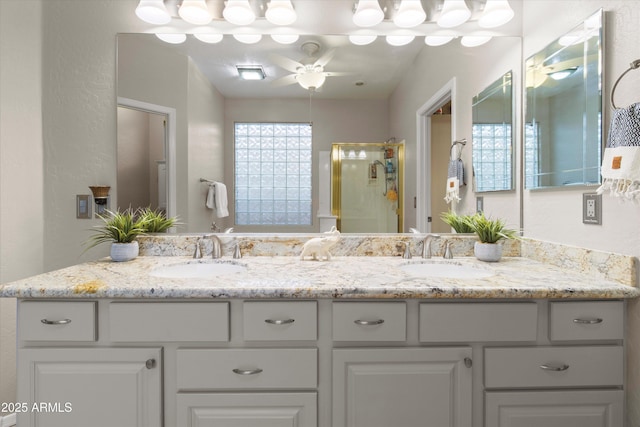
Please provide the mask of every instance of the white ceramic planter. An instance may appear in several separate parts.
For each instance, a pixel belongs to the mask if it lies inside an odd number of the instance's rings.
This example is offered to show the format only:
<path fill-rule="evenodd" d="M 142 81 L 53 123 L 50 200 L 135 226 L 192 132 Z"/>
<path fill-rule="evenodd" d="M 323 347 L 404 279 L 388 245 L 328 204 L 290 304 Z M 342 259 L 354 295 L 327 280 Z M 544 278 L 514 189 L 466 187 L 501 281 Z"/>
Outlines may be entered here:
<path fill-rule="evenodd" d="M 474 247 L 474 254 L 478 260 L 489 262 L 496 262 L 500 260 L 502 255 L 502 245 L 497 243 L 487 243 L 475 242 Z"/>
<path fill-rule="evenodd" d="M 119 262 L 129 261 L 134 259 L 138 256 L 139 252 L 139 246 L 138 242 L 134 240 L 133 242 L 129 243 L 112 243 L 110 254 L 112 261 Z"/>

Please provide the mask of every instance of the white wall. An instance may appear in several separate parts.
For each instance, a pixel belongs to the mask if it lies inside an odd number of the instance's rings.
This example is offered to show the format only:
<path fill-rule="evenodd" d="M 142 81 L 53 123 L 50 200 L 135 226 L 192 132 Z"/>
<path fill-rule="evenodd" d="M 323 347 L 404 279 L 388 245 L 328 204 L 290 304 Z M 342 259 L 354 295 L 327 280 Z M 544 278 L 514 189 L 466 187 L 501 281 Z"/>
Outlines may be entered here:
<path fill-rule="evenodd" d="M 491 40 L 487 45 L 471 49 L 462 47 L 458 40 L 454 40 L 444 47 L 434 47 L 423 50 L 406 76 L 390 98 L 390 127 L 392 136 L 406 140 L 407 150 L 406 154 L 407 162 L 416 161 L 416 111 L 452 79 L 456 76 L 456 95 L 452 102 L 455 112 L 455 124 L 452 130 L 452 139 L 466 138 L 471 142 L 472 116 L 472 98 L 510 69 L 514 72 L 514 82 L 516 117 L 520 117 L 520 70 L 522 62 L 520 44 L 520 39 L 514 36 Z M 505 218 L 507 225 L 518 228 L 520 221 L 519 191 L 484 194 L 484 210 L 489 215 Z M 413 200 L 416 195 L 416 183 L 415 168 L 407 168 L 405 199 L 405 229 L 416 226 L 415 211 Z M 462 200 L 456 209 L 463 213 L 475 211 L 475 195 L 470 184 L 460 190 Z M 462 158 L 469 177 L 471 173 L 472 151 L 469 143 L 462 153 Z M 519 132 L 514 132 L 515 144 L 517 148 L 521 145 Z M 516 189 L 519 184 L 519 174 L 516 169 Z M 434 188 L 435 192 L 441 192 L 444 198 L 444 189 Z M 453 73 L 445 73 L 441 70 L 454 70 Z M 519 121 L 514 124 L 514 129 L 518 129 Z"/>
<path fill-rule="evenodd" d="M 187 186 L 186 191 L 188 195 L 188 217 L 183 217 L 182 221 L 186 223 L 186 229 L 191 232 L 209 231 L 213 216 L 213 211 L 205 208 L 205 199 L 208 186 L 199 182 L 200 178 L 223 181 L 225 168 L 224 157 L 225 150 L 224 131 L 224 98 L 210 83 L 193 62 L 189 60 L 188 89 L 188 163 Z M 228 218 L 215 221 L 221 227 L 228 227 Z"/>
<path fill-rule="evenodd" d="M 43 185 L 42 106 L 42 63 L 40 55 L 42 48 L 42 6 L 39 0 L 23 0 L 19 1 L 0 1 L 0 94 L 0 171 L 0 282 L 15 280 L 40 273 L 43 269 L 43 230 L 45 210 L 43 204 Z M 0 299 L 0 402 L 15 402 L 15 365 L 16 361 L 15 330 L 15 299 Z"/>
<path fill-rule="evenodd" d="M 524 227 L 527 236 L 557 242 L 636 256 L 640 256 L 640 206 L 628 203 L 623 203 L 607 195 L 603 195 L 603 225 L 586 225 L 582 223 L 582 193 L 593 189 L 573 188 L 554 191 L 524 191 Z M 640 20 L 640 4 L 634 0 L 537 0 L 525 2 L 523 27 L 524 35 L 524 57 L 530 56 L 601 8 L 605 9 L 605 75 L 603 96 L 608 100 L 613 83 L 629 66 L 630 62 L 639 58 L 640 34 L 637 27 Z M 631 300 L 628 307 L 627 374 L 627 413 L 630 426 L 640 426 L 640 343 L 640 303 L 636 300 Z M 616 91 L 616 104 L 621 107 L 640 101 L 640 72 L 634 71 L 626 76 Z M 605 110 L 605 129 L 607 129 L 610 110 L 608 101 Z M 543 27 L 538 22 L 546 22 Z"/>
<path fill-rule="evenodd" d="M 228 148 L 225 152 L 225 164 L 230 166 L 225 169 L 225 177 L 229 192 L 233 190 L 233 134 L 234 122 L 241 121 L 273 122 L 277 121 L 308 122 L 310 118 L 313 123 L 313 147 L 312 176 L 318 176 L 318 156 L 320 151 L 329 151 L 333 142 L 385 142 L 390 136 L 388 123 L 389 113 L 387 100 L 328 100 L 313 98 L 310 111 L 309 99 L 227 99 L 225 103 L 225 144 Z M 303 232 L 319 232 L 319 223 L 315 215 L 318 210 L 318 188 L 314 185 L 312 197 L 313 227 L 298 227 L 290 231 Z M 261 231 L 256 227 L 236 227 L 236 231 Z M 234 215 L 233 206 L 230 206 L 230 216 Z"/>

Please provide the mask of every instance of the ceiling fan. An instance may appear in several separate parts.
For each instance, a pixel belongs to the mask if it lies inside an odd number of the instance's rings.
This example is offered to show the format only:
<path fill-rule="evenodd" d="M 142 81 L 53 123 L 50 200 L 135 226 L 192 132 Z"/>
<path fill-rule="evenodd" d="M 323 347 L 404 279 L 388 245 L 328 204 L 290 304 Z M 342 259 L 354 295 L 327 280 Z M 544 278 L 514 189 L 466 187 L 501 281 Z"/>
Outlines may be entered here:
<path fill-rule="evenodd" d="M 283 86 L 297 83 L 303 88 L 312 92 L 316 92 L 320 90 L 327 77 L 338 76 L 342 76 L 352 74 L 345 72 L 330 72 L 324 71 L 324 68 L 333 57 L 335 50 L 330 50 L 317 59 L 316 55 L 320 50 L 320 43 L 313 41 L 309 41 L 302 44 L 301 49 L 308 56 L 298 62 L 286 57 L 274 54 L 270 55 L 271 59 L 279 66 L 293 73 L 274 81 L 272 85 L 279 86 Z"/>

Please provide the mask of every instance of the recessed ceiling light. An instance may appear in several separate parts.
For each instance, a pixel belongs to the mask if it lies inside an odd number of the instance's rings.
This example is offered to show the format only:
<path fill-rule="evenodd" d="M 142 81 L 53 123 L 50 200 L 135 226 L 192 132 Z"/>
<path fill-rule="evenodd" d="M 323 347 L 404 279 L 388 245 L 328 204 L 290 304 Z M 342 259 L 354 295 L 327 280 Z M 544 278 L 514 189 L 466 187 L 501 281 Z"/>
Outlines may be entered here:
<path fill-rule="evenodd" d="M 263 69 L 261 65 L 237 65 L 236 67 L 239 75 L 241 79 L 246 80 L 263 80 L 266 76 Z"/>

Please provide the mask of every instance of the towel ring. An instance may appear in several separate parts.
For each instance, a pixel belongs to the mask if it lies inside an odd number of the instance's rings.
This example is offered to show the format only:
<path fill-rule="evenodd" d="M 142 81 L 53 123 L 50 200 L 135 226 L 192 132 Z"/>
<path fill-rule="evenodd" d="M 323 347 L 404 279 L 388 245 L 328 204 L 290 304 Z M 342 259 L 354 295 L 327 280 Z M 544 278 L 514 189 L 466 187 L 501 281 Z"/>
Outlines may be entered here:
<path fill-rule="evenodd" d="M 450 159 L 453 160 L 453 150 L 455 146 L 459 144 L 463 147 L 465 146 L 467 142 L 466 138 L 462 138 L 464 139 L 454 141 L 451 146 L 450 149 Z M 462 147 L 459 152 L 456 160 L 460 160 L 462 152 Z"/>
<path fill-rule="evenodd" d="M 637 59 L 630 64 L 630 68 L 629 68 L 621 74 L 615 82 L 612 89 L 610 100 L 611 105 L 613 109 L 617 109 L 617 108 L 614 102 L 614 96 L 616 88 L 621 79 L 630 71 L 633 70 L 640 68 L 640 59 Z"/>

